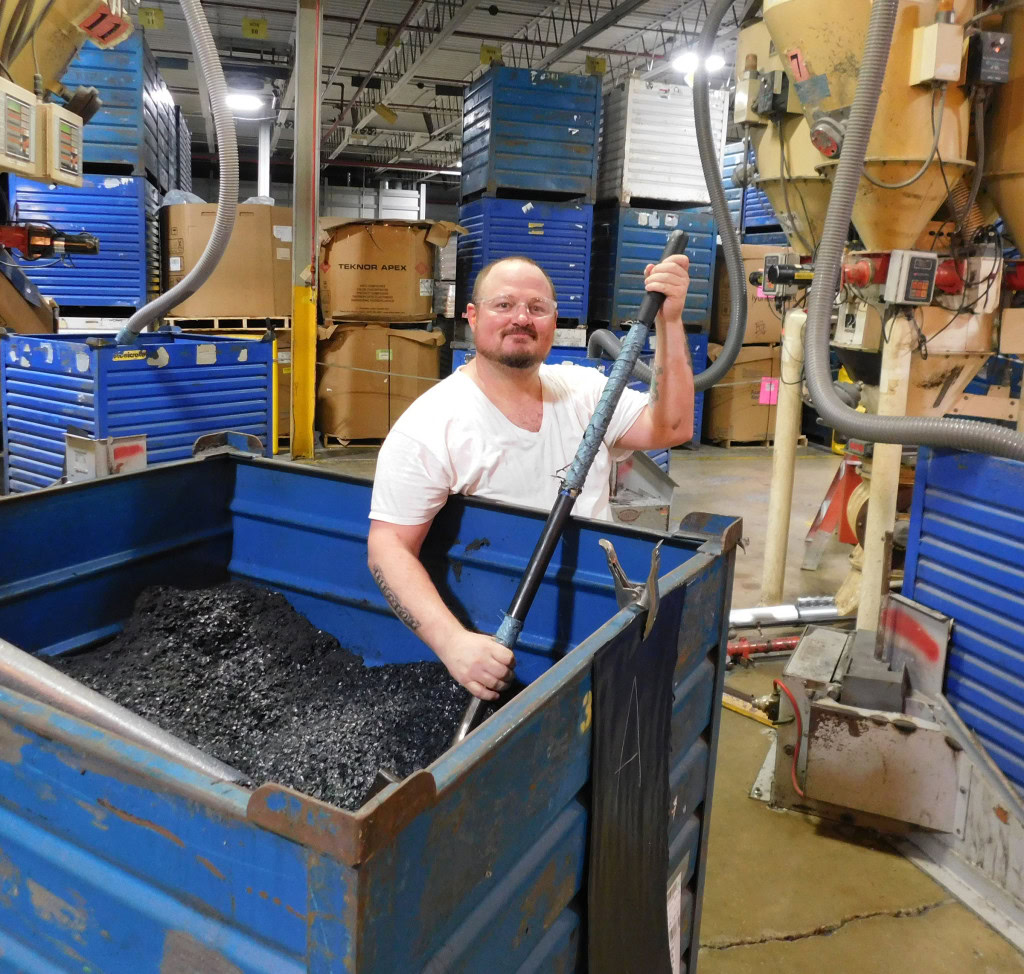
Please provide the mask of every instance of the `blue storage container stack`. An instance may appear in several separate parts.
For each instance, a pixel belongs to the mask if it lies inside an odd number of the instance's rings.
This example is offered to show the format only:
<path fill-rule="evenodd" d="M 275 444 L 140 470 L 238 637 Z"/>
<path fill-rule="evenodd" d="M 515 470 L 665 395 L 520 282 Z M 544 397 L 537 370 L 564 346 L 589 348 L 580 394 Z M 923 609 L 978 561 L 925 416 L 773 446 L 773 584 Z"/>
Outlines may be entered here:
<path fill-rule="evenodd" d="M 61 80 L 69 87 L 94 86 L 104 105 L 85 127 L 83 153 L 86 174 L 82 188 L 49 186 L 14 176 L 9 177 L 9 198 L 16 217 L 50 223 L 58 229 L 96 234 L 100 241 L 100 255 L 78 256 L 59 262 L 22 262 L 26 273 L 45 295 L 59 302 L 65 316 L 126 316 L 160 291 L 160 258 L 157 210 L 163 195 L 173 189 L 191 189 L 191 139 L 186 121 L 175 105 L 158 71 L 156 61 L 140 31 L 107 51 L 86 42 Z"/>
<path fill-rule="evenodd" d="M 560 318 L 567 324 L 586 324 L 588 312 L 592 215 L 597 175 L 597 146 L 601 107 L 601 78 L 493 66 L 465 93 L 460 221 L 470 232 L 458 240 L 457 313 L 463 314 L 477 272 L 487 261 L 522 253 L 536 260 L 555 280 Z"/>
<path fill-rule="evenodd" d="M 595 209 L 591 288 L 591 320 L 617 330 L 625 329 L 638 312 L 644 292 L 643 277 L 645 266 L 659 259 L 672 231 L 682 229 L 689 235 L 686 253 L 690 261 L 690 285 L 683 316 L 695 372 L 703 371 L 707 364 L 708 332 L 710 327 L 717 242 L 717 227 L 708 207 L 685 207 L 677 203 L 622 206 L 617 199 L 599 203 Z M 695 449 L 699 444 L 702 429 L 704 395 L 699 392 L 695 397 L 694 434 L 689 446 Z M 668 457 L 656 459 L 668 471 Z"/>
<path fill-rule="evenodd" d="M 723 179 L 725 191 L 734 225 L 741 232 L 742 243 L 757 245 L 789 245 L 776 214 L 765 193 L 755 186 L 739 187 L 732 182 L 733 170 L 742 162 L 744 151 L 744 141 L 727 144 L 723 158 Z M 750 147 L 748 157 L 748 164 L 752 166 L 756 163 L 754 151 Z"/>

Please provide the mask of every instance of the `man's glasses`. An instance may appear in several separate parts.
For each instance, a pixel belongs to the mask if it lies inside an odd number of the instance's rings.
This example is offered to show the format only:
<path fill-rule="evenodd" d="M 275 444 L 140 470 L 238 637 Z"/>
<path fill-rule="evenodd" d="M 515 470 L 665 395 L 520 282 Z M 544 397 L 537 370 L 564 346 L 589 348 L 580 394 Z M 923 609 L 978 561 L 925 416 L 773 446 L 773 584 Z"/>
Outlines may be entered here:
<path fill-rule="evenodd" d="M 533 298 L 527 301 L 516 301 L 505 295 L 500 295 L 480 301 L 479 305 L 496 316 L 506 316 L 511 317 L 518 313 L 520 307 L 525 307 L 528 314 L 531 318 L 546 318 L 555 314 L 557 307 L 556 303 L 552 300 L 544 298 Z"/>

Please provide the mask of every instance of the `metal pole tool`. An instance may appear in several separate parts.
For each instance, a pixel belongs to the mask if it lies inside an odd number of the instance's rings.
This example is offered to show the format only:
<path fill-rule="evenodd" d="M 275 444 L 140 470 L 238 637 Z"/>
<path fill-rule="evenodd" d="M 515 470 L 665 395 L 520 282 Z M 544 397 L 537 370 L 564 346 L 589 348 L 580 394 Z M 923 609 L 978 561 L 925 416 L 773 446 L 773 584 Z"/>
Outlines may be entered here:
<path fill-rule="evenodd" d="M 613 366 L 604 390 L 579 446 L 575 458 L 561 484 L 559 492 L 510 605 L 494 638 L 513 651 L 556 546 L 564 530 L 577 497 L 581 491 L 622 394 L 631 377 L 633 369 L 665 298 L 660 292 L 647 292 L 644 297 L 637 320 L 632 325 Z M 453 745 L 461 742 L 478 722 L 483 701 L 474 697 L 464 714 L 453 740 Z M 683 253 L 688 242 L 688 234 L 676 229 L 669 237 L 661 259 Z"/>

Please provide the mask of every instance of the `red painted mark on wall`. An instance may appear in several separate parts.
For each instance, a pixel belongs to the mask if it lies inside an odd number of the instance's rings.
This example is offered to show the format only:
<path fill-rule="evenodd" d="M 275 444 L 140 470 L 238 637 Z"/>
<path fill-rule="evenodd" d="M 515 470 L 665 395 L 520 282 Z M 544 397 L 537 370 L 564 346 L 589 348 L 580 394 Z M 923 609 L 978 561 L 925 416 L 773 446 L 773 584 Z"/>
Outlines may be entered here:
<path fill-rule="evenodd" d="M 889 608 L 882 611 L 881 622 L 883 629 L 890 631 L 895 636 L 905 641 L 908 646 L 931 662 L 937 663 L 941 655 L 941 647 L 923 626 L 907 615 L 895 609 Z"/>
<path fill-rule="evenodd" d="M 786 53 L 790 66 L 791 71 L 795 81 L 799 82 L 807 80 L 810 76 L 809 72 L 800 50 L 796 49 Z"/>

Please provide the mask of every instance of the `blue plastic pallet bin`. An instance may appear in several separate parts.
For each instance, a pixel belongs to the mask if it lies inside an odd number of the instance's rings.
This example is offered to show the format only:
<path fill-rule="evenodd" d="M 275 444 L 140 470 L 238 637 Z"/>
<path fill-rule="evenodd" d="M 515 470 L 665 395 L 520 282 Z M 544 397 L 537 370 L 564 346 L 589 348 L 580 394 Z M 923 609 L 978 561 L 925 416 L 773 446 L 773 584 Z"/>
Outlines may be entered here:
<path fill-rule="evenodd" d="M 93 438 L 146 434 L 149 465 L 191 457 L 195 440 L 204 434 L 230 430 L 257 435 L 269 451 L 272 422 L 272 344 L 217 336 L 144 334 L 135 345 L 117 346 L 109 336 L 5 334 L 0 340 L 0 402 L 7 455 L 7 490 L 13 494 L 56 484 L 64 474 L 66 432 L 71 429 Z"/>
<path fill-rule="evenodd" d="M 690 283 L 683 318 L 685 324 L 706 330 L 710 325 L 716 252 L 717 229 L 713 216 L 704 210 L 688 209 L 659 209 L 622 207 L 613 202 L 597 205 L 594 215 L 594 235 L 591 264 L 590 313 L 591 320 L 607 322 L 613 328 L 636 317 L 644 295 L 643 275 L 646 265 L 659 260 L 671 232 L 676 229 L 684 230 L 690 235 L 686 253 L 690 260 Z"/>
<path fill-rule="evenodd" d="M 460 210 L 460 224 L 469 231 L 458 238 L 456 314 L 462 315 L 468 302 L 477 273 L 488 262 L 505 257 L 526 255 L 538 263 L 553 280 L 557 295 L 559 319 L 585 323 L 588 317 L 593 209 L 590 204 L 570 203 L 552 203 L 506 199 L 483 198 L 463 205 Z"/>
<path fill-rule="evenodd" d="M 151 271 L 159 262 L 153 248 L 158 244 L 157 218 L 158 196 L 157 189 L 141 177 L 86 175 L 81 188 L 40 183 L 11 174 L 8 178 L 9 198 L 15 219 L 49 224 L 60 230 L 71 232 L 88 231 L 100 239 L 100 252 L 95 255 L 76 255 L 63 261 L 18 259 L 20 266 L 42 293 L 62 306 L 136 309 L 147 302 L 147 262 Z"/>
<path fill-rule="evenodd" d="M 484 194 L 493 196 L 504 190 L 519 195 L 551 193 L 561 198 L 578 197 L 591 204 L 595 198 L 598 167 L 598 138 L 602 101 L 601 77 L 573 75 L 493 65 L 465 94 L 464 102 L 461 200 Z"/>

